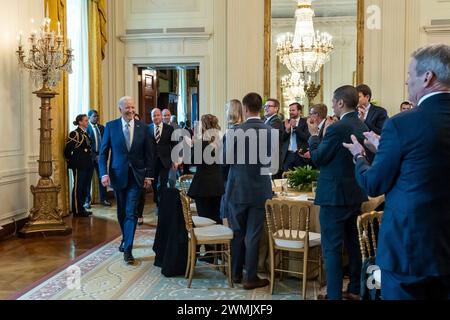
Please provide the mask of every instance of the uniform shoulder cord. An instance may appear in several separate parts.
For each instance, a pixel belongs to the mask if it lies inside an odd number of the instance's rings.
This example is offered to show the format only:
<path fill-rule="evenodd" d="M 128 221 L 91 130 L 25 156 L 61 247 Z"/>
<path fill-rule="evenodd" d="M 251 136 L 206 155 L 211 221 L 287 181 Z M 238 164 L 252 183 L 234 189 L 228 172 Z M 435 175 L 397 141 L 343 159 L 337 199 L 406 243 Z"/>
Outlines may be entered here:
<path fill-rule="evenodd" d="M 73 131 L 77 135 L 74 138 L 70 137 L 70 133 L 69 135 L 67 144 L 71 142 L 74 142 L 75 144 L 75 149 L 79 148 L 83 143 L 85 138 L 83 134 L 80 142 L 79 139 L 80 141 L 80 136 L 78 132 L 77 131 Z"/>

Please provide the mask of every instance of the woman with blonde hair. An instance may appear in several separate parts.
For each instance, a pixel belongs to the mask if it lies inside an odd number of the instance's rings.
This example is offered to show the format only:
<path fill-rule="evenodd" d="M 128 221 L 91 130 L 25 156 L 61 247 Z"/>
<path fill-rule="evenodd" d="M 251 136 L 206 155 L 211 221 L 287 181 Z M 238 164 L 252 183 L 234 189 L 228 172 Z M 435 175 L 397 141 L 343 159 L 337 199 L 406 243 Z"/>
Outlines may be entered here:
<path fill-rule="evenodd" d="M 206 217 L 216 221 L 217 223 L 221 223 L 220 216 L 220 204 L 222 196 L 224 193 L 224 183 L 220 165 L 214 161 L 207 161 L 203 156 L 204 150 L 208 147 L 213 149 L 205 153 L 210 155 L 214 158 L 216 154 L 218 146 L 218 134 L 220 130 L 219 122 L 217 117 L 210 114 L 206 114 L 201 117 L 201 135 L 194 135 L 193 140 L 194 146 L 200 142 L 202 146 L 202 156 L 201 163 L 193 163 L 198 167 L 194 176 L 187 195 L 195 200 L 197 211 L 199 216 Z M 194 161 L 196 160 L 194 155 Z"/>
<path fill-rule="evenodd" d="M 236 99 L 232 99 L 225 104 L 227 124 L 227 129 L 233 129 L 237 128 L 240 124 L 244 122 L 244 119 L 242 103 Z M 220 217 L 223 219 L 228 219 L 227 210 L 228 212 L 227 204 L 225 200 L 227 195 L 223 195 L 220 206 Z M 222 167 L 222 174 L 224 181 L 224 187 L 226 186 L 226 182 L 228 177 L 229 165 L 224 164 Z"/>
<path fill-rule="evenodd" d="M 242 105 L 240 101 L 236 99 L 232 99 L 226 103 L 227 123 L 228 130 L 229 129 L 231 129 L 244 122 L 243 109 Z"/>

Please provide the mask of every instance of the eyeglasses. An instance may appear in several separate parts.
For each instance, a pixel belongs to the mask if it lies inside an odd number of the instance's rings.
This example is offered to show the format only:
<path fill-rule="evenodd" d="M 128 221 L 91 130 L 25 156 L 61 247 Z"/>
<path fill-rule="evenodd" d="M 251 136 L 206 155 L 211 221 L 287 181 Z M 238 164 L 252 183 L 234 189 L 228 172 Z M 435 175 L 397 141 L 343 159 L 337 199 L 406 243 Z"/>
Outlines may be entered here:
<path fill-rule="evenodd" d="M 266 109 L 272 107 L 276 107 L 273 105 L 266 105 L 268 104 L 264 105 L 265 110 Z"/>

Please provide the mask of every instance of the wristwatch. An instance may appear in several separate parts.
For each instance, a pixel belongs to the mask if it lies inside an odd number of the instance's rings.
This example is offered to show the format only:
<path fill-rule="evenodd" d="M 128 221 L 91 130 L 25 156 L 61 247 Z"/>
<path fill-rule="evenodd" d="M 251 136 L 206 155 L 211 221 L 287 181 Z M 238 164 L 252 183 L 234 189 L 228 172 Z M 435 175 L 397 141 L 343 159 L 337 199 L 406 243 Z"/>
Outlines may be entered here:
<path fill-rule="evenodd" d="M 353 161 L 356 163 L 359 158 L 359 157 L 363 157 L 365 156 L 361 153 L 358 153 L 353 156 Z"/>

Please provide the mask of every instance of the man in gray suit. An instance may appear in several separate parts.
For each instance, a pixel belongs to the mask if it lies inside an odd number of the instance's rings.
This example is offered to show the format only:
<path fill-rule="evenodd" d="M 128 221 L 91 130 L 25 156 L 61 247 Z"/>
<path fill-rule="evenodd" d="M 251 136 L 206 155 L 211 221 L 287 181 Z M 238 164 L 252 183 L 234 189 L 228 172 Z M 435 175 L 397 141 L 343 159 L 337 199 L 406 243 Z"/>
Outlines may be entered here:
<path fill-rule="evenodd" d="M 230 217 L 230 224 L 234 234 L 232 242 L 232 273 L 234 282 L 239 283 L 243 280 L 243 270 L 245 265 L 246 276 L 243 289 L 249 290 L 269 285 L 268 279 L 260 279 L 257 275 L 257 270 L 259 243 L 263 231 L 266 200 L 272 197 L 271 181 L 267 163 L 263 164 L 265 159 L 262 159 L 261 154 L 267 155 L 270 162 L 271 152 L 271 127 L 263 123 L 259 116 L 262 106 L 262 99 L 257 93 L 250 93 L 244 97 L 243 102 L 244 111 L 247 121 L 234 129 L 228 131 L 225 141 L 225 151 L 226 161 L 230 166 L 226 192 L 226 196 L 229 207 Z M 277 163 L 271 169 L 276 171 L 278 167 Z M 268 140 L 260 139 L 265 134 Z M 278 139 L 275 134 L 274 140 L 276 145 Z M 246 159 L 237 159 L 242 156 Z"/>

